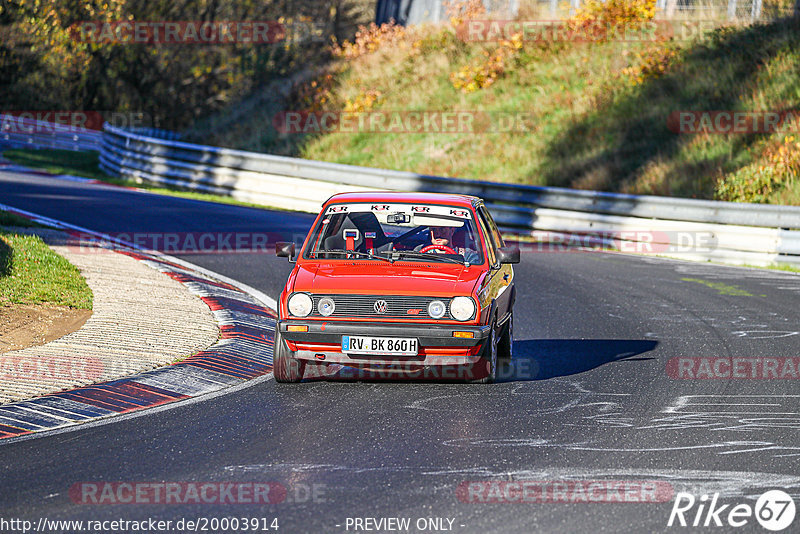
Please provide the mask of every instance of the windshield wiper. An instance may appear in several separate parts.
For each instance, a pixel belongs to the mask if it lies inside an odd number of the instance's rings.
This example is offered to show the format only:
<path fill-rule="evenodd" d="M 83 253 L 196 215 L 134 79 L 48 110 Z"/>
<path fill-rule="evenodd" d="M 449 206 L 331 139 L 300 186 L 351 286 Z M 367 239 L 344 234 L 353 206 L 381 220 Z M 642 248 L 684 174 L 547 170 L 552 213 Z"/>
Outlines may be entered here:
<path fill-rule="evenodd" d="M 312 255 L 324 254 L 328 253 L 351 254 L 356 256 L 382 260 L 393 264 L 393 260 L 389 258 L 380 256 L 374 254 L 351 250 L 337 249 L 330 249 L 328 250 L 320 250 L 311 252 Z"/>
<path fill-rule="evenodd" d="M 450 257 L 413 251 L 394 251 L 391 253 L 401 256 L 408 255 L 420 258 L 436 261 L 442 260 L 461 265 L 465 265 L 465 261 Z"/>

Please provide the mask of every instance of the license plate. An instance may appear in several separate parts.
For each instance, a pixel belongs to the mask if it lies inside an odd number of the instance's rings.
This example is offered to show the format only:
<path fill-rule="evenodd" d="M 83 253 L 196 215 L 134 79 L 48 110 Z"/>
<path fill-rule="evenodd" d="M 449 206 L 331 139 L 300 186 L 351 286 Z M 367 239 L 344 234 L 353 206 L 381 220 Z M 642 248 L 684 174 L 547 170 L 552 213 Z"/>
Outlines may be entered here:
<path fill-rule="evenodd" d="M 368 337 L 370 336 L 350 336 L 346 335 L 342 337 L 342 352 L 356 354 L 385 355 L 410 356 L 416 356 L 418 352 L 418 340 L 414 338 Z"/>

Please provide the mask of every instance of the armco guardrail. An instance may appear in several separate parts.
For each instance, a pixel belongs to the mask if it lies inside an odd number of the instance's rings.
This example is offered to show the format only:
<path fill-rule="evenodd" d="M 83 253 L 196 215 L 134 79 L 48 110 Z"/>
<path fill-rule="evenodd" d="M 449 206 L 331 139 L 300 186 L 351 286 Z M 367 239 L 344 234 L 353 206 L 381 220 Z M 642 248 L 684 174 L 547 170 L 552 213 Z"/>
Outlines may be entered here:
<path fill-rule="evenodd" d="M 107 172 L 144 181 L 227 195 L 247 201 L 316 213 L 323 201 L 336 192 L 360 190 L 394 190 L 447 192 L 474 195 L 485 199 L 502 228 L 519 234 L 536 235 L 537 230 L 557 235 L 614 235 L 616 240 L 656 239 L 681 250 L 680 257 L 742 263 L 763 264 L 779 262 L 800 264 L 800 207 L 744 204 L 663 197 L 628 195 L 457 179 L 299 159 L 192 144 L 121 129 L 105 124 L 99 165 Z M 689 234 L 704 236 L 702 246 L 684 241 Z"/>
<path fill-rule="evenodd" d="M 0 114 L 0 147 L 21 148 L 46 148 L 78 151 L 89 150 L 99 150 L 102 138 L 102 132 L 95 130 L 64 125 L 11 115 Z"/>

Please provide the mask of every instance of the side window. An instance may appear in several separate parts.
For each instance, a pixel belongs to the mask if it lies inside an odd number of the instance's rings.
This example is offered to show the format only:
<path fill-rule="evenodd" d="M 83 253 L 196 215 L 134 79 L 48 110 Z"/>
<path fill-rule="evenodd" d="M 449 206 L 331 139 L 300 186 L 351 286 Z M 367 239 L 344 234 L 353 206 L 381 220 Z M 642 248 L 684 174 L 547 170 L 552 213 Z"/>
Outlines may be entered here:
<path fill-rule="evenodd" d="M 490 229 L 493 242 L 496 248 L 499 248 L 505 246 L 504 242 L 500 233 L 491 215 L 488 211 L 485 206 L 481 205 L 479 209 L 481 216 L 485 218 L 488 225 Z"/>
<path fill-rule="evenodd" d="M 478 214 L 478 221 L 481 227 L 481 230 L 486 239 L 487 253 L 490 265 L 494 265 L 497 263 L 496 254 L 496 244 L 491 229 L 487 222 L 483 213 L 479 209 Z"/>

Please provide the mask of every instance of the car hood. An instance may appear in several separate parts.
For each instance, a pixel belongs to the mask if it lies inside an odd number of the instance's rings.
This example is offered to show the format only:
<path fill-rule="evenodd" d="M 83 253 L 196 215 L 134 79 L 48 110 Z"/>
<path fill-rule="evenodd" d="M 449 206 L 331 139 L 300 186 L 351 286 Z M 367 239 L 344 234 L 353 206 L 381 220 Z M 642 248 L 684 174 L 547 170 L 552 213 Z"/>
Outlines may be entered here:
<path fill-rule="evenodd" d="M 397 262 L 393 264 L 366 261 L 362 262 L 342 262 L 334 264 L 316 263 L 305 263 L 298 265 L 293 290 L 322 294 L 372 294 L 441 296 L 470 295 L 484 271 L 479 267 L 440 263 L 436 264 L 405 262 Z"/>

